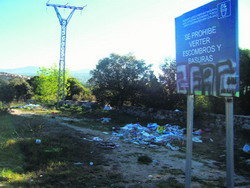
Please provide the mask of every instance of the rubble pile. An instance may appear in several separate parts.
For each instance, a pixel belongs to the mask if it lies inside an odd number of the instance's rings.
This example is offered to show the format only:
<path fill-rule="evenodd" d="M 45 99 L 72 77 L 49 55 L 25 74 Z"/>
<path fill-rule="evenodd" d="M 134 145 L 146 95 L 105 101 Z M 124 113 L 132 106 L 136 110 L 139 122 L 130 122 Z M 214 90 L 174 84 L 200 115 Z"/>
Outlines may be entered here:
<path fill-rule="evenodd" d="M 169 146 L 172 141 L 177 140 L 183 140 L 185 139 L 184 134 L 184 130 L 186 129 L 181 128 L 177 125 L 173 125 L 167 124 L 163 126 L 161 126 L 155 123 L 152 123 L 147 125 L 147 127 L 142 126 L 139 124 L 128 124 L 121 128 L 115 132 L 112 133 L 113 137 L 117 139 L 122 139 L 127 142 L 129 142 L 140 145 L 140 144 L 152 146 L 156 144 L 162 144 L 168 146 Z"/>

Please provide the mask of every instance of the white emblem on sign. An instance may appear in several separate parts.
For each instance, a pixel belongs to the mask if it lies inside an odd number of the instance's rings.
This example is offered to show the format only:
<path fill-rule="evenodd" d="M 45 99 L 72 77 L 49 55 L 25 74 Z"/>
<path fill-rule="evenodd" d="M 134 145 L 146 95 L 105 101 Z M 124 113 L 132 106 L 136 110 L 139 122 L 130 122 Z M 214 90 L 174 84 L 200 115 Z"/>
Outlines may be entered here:
<path fill-rule="evenodd" d="M 221 15 L 223 18 L 226 17 L 227 13 L 227 7 L 225 3 L 222 3 L 220 6 L 220 11 Z"/>
<path fill-rule="evenodd" d="M 218 13 L 218 19 L 221 19 L 231 16 L 231 1 L 225 1 L 223 2 L 218 4 L 217 7 L 218 11 L 217 9 Z"/>

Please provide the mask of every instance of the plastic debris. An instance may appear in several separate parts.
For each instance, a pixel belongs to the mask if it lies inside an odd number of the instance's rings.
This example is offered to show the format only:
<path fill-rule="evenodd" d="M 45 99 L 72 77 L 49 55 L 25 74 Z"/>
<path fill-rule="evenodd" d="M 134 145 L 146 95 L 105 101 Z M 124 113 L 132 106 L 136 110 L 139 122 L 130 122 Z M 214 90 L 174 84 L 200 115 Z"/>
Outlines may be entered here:
<path fill-rule="evenodd" d="M 201 140 L 201 136 L 194 136 L 192 139 L 192 141 L 198 143 L 202 143 L 204 141 Z"/>
<path fill-rule="evenodd" d="M 178 109 L 174 110 L 174 112 L 181 112 L 179 111 L 181 110 Z"/>
<path fill-rule="evenodd" d="M 155 130 L 161 125 L 159 125 L 155 123 L 151 123 L 147 125 L 148 128 L 154 130 Z"/>
<path fill-rule="evenodd" d="M 36 108 L 43 107 L 41 105 L 37 104 L 25 104 L 27 105 L 19 106 L 13 106 L 10 108 Z"/>
<path fill-rule="evenodd" d="M 168 142 L 166 146 L 168 146 L 171 150 L 176 151 L 178 151 L 180 149 L 177 145 L 176 147 L 173 146 L 169 143 Z"/>
<path fill-rule="evenodd" d="M 93 137 L 92 140 L 95 141 L 102 141 L 104 140 L 98 137 Z"/>
<path fill-rule="evenodd" d="M 157 129 L 158 134 L 159 133 L 163 133 L 166 129 L 166 127 L 162 126 L 158 126 Z"/>
<path fill-rule="evenodd" d="M 103 109 L 104 111 L 108 111 L 112 110 L 112 107 L 109 105 L 105 105 Z"/>
<path fill-rule="evenodd" d="M 161 163 L 157 160 L 153 160 L 153 164 L 155 165 L 159 165 Z"/>
<path fill-rule="evenodd" d="M 195 131 L 194 130 L 193 134 L 200 135 L 204 133 L 204 131 L 200 129 L 199 129 Z"/>
<path fill-rule="evenodd" d="M 246 152 L 250 152 L 250 145 L 246 144 L 245 144 L 243 148 L 243 151 Z"/>
<path fill-rule="evenodd" d="M 111 119 L 112 118 L 101 118 L 101 123 L 109 123 Z"/>
<path fill-rule="evenodd" d="M 148 178 L 153 178 L 153 175 L 148 175 Z"/>
<path fill-rule="evenodd" d="M 118 139 L 121 138 L 126 142 L 135 143 L 133 144 L 142 145 L 146 145 L 149 147 L 159 147 L 159 146 L 155 144 L 160 144 L 165 145 L 169 142 L 176 140 L 183 140 L 185 139 L 183 133 L 184 131 L 185 130 L 176 125 L 171 125 L 167 124 L 163 126 L 161 126 L 155 123 L 148 124 L 147 127 L 141 126 L 141 125 L 137 123 L 138 124 L 128 124 L 121 128 L 115 132 L 112 133 L 114 139 Z"/>
<path fill-rule="evenodd" d="M 99 142 L 98 145 L 99 145 L 103 148 L 108 149 L 115 149 L 118 145 L 114 143 L 110 142 L 108 142 L 102 141 L 104 142 Z"/>
<path fill-rule="evenodd" d="M 75 162 L 74 165 L 78 165 L 76 166 L 80 165 L 84 165 L 84 163 L 80 162 Z"/>
<path fill-rule="evenodd" d="M 92 162 L 90 162 L 89 165 L 92 166 L 95 164 Z"/>
<path fill-rule="evenodd" d="M 250 159 L 246 159 L 248 160 L 245 160 L 245 163 L 248 165 L 250 165 Z"/>
<path fill-rule="evenodd" d="M 41 142 L 41 140 L 40 139 L 36 139 L 35 142 L 35 143 L 40 144 Z"/>

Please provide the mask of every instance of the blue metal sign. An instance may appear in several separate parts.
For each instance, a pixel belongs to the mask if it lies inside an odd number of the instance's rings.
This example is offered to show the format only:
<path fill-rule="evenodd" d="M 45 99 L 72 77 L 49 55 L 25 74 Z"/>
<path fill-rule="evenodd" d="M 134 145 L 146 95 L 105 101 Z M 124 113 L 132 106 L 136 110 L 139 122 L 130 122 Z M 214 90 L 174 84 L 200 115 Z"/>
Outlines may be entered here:
<path fill-rule="evenodd" d="M 239 63 L 238 40 L 238 0 L 217 0 L 186 13 L 175 19 L 176 31 L 176 52 L 177 74 L 177 89 L 178 93 L 200 95 L 227 96 L 239 96 Z"/>

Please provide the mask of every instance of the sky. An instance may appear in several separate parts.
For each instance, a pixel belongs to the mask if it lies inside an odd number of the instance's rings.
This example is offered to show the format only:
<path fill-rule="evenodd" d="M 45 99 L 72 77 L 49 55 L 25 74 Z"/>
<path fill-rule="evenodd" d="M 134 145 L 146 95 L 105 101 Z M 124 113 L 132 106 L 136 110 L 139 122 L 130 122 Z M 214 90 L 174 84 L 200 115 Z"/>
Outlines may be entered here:
<path fill-rule="evenodd" d="M 94 69 L 99 60 L 108 56 L 112 53 L 123 55 L 131 53 L 138 59 L 142 59 L 148 64 L 153 64 L 153 68 L 157 71 L 166 57 L 175 58 L 175 32 L 174 19 L 182 14 L 209 2 L 211 0 L 50 0 L 50 3 L 61 4 L 69 3 L 69 5 L 81 6 L 88 5 L 81 11 L 76 11 L 69 23 L 67 29 L 66 62 L 66 67 L 71 70 L 88 69 Z M 60 35 L 60 24 L 53 8 L 46 5 L 47 0 L 0 0 L 0 57 L 1 63 L 0 69 L 15 68 L 30 66 L 43 66 L 48 67 L 59 63 Z M 239 47 L 250 49 L 249 25 L 250 13 L 250 0 L 239 0 Z M 67 10 L 60 10 L 63 17 L 67 16 Z"/>

